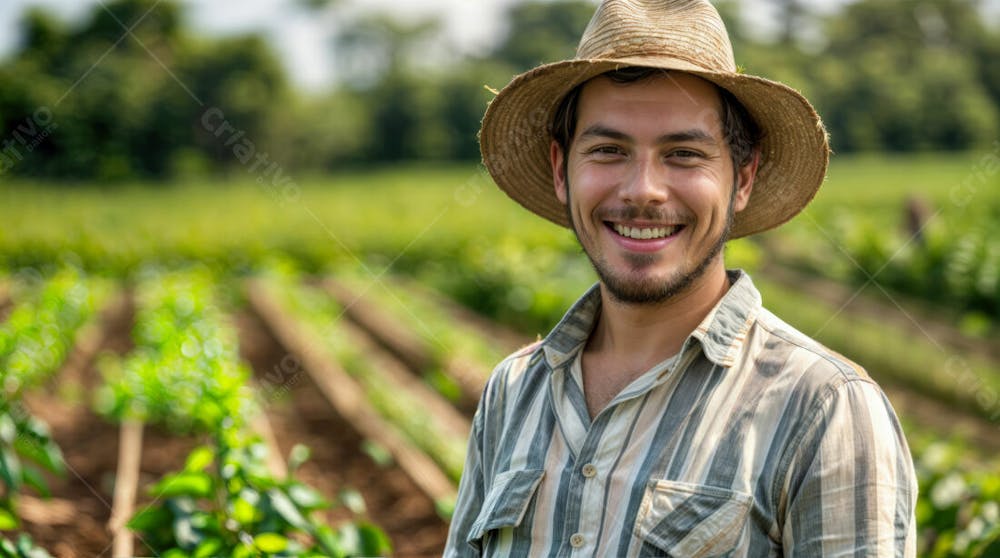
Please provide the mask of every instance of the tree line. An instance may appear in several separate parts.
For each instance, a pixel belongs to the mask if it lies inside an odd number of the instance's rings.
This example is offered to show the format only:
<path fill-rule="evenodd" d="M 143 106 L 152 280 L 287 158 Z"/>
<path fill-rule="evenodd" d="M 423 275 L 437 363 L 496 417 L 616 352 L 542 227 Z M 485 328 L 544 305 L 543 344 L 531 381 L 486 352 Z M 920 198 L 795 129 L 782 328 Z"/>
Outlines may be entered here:
<path fill-rule="evenodd" d="M 579 37 L 595 7 L 585 0 L 525 0 L 507 10 L 505 32 L 486 53 L 431 65 L 416 55 L 441 49 L 441 23 L 434 20 L 403 21 L 384 13 L 355 15 L 334 34 L 331 47 L 344 72 L 338 84 L 324 94 L 306 94 L 293 87 L 273 48 L 261 36 L 204 37 L 188 29 L 178 0 L 113 0 L 72 26 L 36 8 L 23 15 L 19 48 L 0 64 L 0 175 L 112 181 L 136 178 L 174 178 L 244 170 L 261 173 L 307 172 L 412 160 L 476 160 L 479 156 L 476 133 L 487 102 L 514 75 L 540 63 L 572 57 Z M 759 38 L 742 17 L 739 0 L 716 2 L 729 27 L 738 63 L 745 71 L 777 79 L 803 91 L 824 117 L 837 152 L 874 151 L 967 150 L 989 145 L 1000 133 L 1000 28 L 988 25 L 975 0 L 853 0 L 831 15 L 816 14 L 798 0 L 772 0 L 781 19 L 774 37 Z M 324 0 L 302 0 L 303 9 L 332 9 Z"/>

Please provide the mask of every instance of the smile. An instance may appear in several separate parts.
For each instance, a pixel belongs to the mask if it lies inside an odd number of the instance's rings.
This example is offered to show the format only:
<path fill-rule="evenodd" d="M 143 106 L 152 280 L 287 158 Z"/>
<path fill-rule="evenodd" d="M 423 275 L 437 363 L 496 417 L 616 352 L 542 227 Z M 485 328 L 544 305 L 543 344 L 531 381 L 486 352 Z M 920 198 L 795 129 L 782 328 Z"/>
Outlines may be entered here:
<path fill-rule="evenodd" d="M 615 232 L 621 236 L 628 238 L 641 240 L 667 238 L 673 236 L 683 229 L 683 225 L 677 225 L 662 227 L 632 227 L 616 223 L 611 225 Z"/>

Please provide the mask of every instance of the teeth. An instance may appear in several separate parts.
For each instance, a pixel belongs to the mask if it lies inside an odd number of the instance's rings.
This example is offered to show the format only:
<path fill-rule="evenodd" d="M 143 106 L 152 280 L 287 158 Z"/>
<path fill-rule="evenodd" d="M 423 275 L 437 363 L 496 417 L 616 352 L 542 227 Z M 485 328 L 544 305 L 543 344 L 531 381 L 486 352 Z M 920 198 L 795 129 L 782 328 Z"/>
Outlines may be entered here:
<path fill-rule="evenodd" d="M 662 227 L 646 228 L 630 227 L 615 223 L 614 228 L 617 233 L 623 236 L 635 239 L 652 239 L 670 236 L 677 232 L 680 226 Z"/>

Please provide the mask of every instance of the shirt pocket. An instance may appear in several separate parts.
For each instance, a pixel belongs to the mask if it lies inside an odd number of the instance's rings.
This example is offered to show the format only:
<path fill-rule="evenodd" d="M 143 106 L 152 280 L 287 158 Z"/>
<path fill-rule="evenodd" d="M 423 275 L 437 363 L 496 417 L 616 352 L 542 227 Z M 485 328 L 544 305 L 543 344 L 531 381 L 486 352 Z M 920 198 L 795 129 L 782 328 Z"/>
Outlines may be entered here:
<path fill-rule="evenodd" d="M 478 548 L 488 532 L 504 528 L 513 528 L 519 526 L 527 510 L 529 504 L 544 475 L 544 469 L 524 469 L 504 472 L 496 476 L 484 500 L 481 510 L 468 535 L 467 542 Z"/>
<path fill-rule="evenodd" d="M 679 558 L 703 558 L 725 556 L 732 551 L 740 540 L 752 503 L 752 495 L 716 487 L 665 480 L 650 480 L 641 503 L 635 529 L 636 536 L 657 550 L 656 554 Z"/>

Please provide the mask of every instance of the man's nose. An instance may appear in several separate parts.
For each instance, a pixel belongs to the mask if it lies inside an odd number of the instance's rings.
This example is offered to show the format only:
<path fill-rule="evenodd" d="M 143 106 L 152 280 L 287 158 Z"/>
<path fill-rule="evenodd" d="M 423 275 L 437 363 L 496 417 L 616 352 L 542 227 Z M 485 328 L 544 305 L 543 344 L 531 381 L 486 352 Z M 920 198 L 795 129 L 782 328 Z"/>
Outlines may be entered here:
<path fill-rule="evenodd" d="M 619 191 L 619 198 L 623 203 L 640 207 L 661 205 L 666 202 L 669 194 L 667 175 L 661 165 L 652 157 L 638 158 Z"/>

